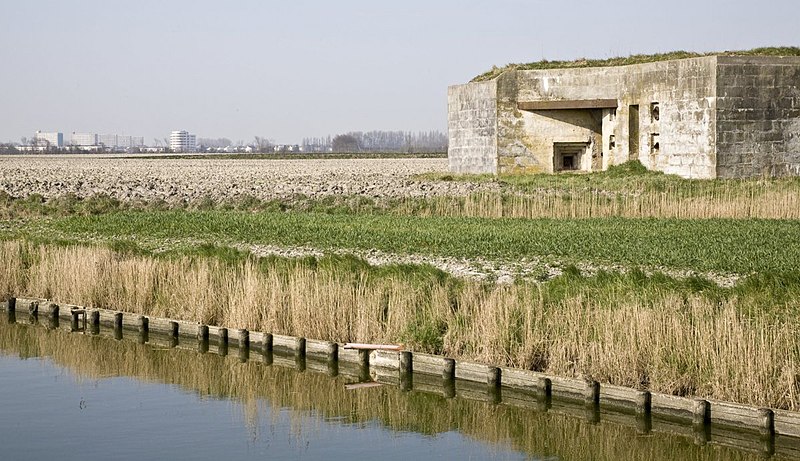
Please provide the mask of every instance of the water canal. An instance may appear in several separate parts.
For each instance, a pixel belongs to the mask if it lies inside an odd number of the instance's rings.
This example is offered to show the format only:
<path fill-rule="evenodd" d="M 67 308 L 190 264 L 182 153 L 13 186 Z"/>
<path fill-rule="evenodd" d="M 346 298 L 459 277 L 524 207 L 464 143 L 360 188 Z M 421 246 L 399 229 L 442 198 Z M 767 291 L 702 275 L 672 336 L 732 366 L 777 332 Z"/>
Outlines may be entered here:
<path fill-rule="evenodd" d="M 512 406 L 503 401 L 446 398 L 440 394 L 388 385 L 347 390 L 347 385 L 359 381 L 359 372 L 267 354 L 222 350 L 198 351 L 195 344 L 176 345 L 156 337 L 142 338 L 133 332 L 115 336 L 110 329 L 96 334 L 71 332 L 69 326 L 29 319 L 0 319 L 0 458 L 12 460 L 45 459 L 235 459 L 239 458 L 348 460 L 355 459 L 393 459 L 680 460 L 762 460 L 771 450 L 755 442 L 718 443 L 714 434 L 702 437 L 652 431 L 602 415 L 587 416 L 584 409 L 540 411 Z M 772 459 L 787 459 L 779 453 Z"/>

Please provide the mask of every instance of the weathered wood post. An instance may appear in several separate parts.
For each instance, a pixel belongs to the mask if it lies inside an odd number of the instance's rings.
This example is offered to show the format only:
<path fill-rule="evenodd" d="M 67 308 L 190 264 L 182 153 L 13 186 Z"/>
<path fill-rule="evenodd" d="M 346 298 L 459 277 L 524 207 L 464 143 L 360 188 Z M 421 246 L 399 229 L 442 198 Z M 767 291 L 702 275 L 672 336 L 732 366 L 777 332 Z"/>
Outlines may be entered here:
<path fill-rule="evenodd" d="M 48 307 L 49 307 L 49 312 L 48 319 L 49 327 L 54 329 L 59 327 L 59 306 L 54 303 L 50 303 Z"/>
<path fill-rule="evenodd" d="M 584 405 L 591 407 L 599 405 L 600 395 L 600 385 L 598 381 L 591 380 L 586 383 L 586 387 L 584 391 Z"/>
<path fill-rule="evenodd" d="M 143 344 L 149 341 L 149 318 L 145 316 L 138 316 L 137 321 L 138 336 L 137 340 L 139 344 Z"/>
<path fill-rule="evenodd" d="M 762 453 L 768 457 L 771 457 L 775 452 L 775 439 L 774 412 L 768 408 L 759 408 L 759 432 L 762 442 Z"/>
<path fill-rule="evenodd" d="M 533 387 L 533 392 L 536 403 L 536 410 L 542 412 L 547 412 L 550 408 L 552 404 L 552 382 L 550 378 L 544 377 L 538 377 Z"/>
<path fill-rule="evenodd" d="M 364 382 L 372 380 L 371 379 L 369 368 L 369 359 L 370 351 L 366 349 L 358 349 L 359 365 L 359 379 Z"/>
<path fill-rule="evenodd" d="M 8 323 L 16 323 L 16 298 L 12 297 L 7 300 L 7 317 Z"/>
<path fill-rule="evenodd" d="M 243 363 L 248 361 L 249 359 L 250 348 L 249 331 L 245 329 L 240 329 L 238 332 L 238 357 L 239 361 Z"/>
<path fill-rule="evenodd" d="M 339 347 L 338 343 L 334 342 L 330 342 L 327 346 L 326 350 L 327 362 L 327 376 L 334 377 L 338 376 L 339 372 L 338 355 Z"/>
<path fill-rule="evenodd" d="M 692 409 L 692 424 L 694 431 L 694 440 L 696 445 L 705 445 L 710 441 L 711 435 L 710 427 L 711 413 L 711 404 L 707 401 L 701 398 L 697 398 L 693 400 Z"/>
<path fill-rule="evenodd" d="M 455 397 L 456 393 L 455 377 L 456 367 L 456 363 L 454 359 L 450 358 L 444 358 L 443 361 L 442 375 L 443 385 L 443 396 L 448 399 Z"/>
<path fill-rule="evenodd" d="M 172 348 L 177 347 L 179 340 L 179 326 L 178 322 L 174 321 L 170 321 L 168 329 L 169 341 L 169 347 Z"/>
<path fill-rule="evenodd" d="M 198 350 L 200 353 L 204 353 L 208 352 L 209 348 L 209 327 L 206 325 L 199 325 L 197 332 Z"/>
<path fill-rule="evenodd" d="M 449 381 L 455 380 L 455 376 L 456 364 L 455 360 L 451 358 L 444 358 L 443 363 L 442 378 L 446 381 L 451 380 Z"/>
<path fill-rule="evenodd" d="M 262 345 L 262 351 L 264 362 L 268 367 L 273 364 L 273 333 L 265 333 Z"/>
<path fill-rule="evenodd" d="M 635 409 L 637 425 L 637 432 L 641 435 L 648 435 L 652 430 L 652 417 L 651 412 L 652 396 L 649 391 L 641 391 L 636 394 L 634 405 L 635 403 Z"/>
<path fill-rule="evenodd" d="M 303 372 L 306 370 L 306 339 L 302 337 L 296 337 L 294 343 L 294 354 L 295 366 L 298 372 Z"/>
<path fill-rule="evenodd" d="M 401 351 L 399 354 L 399 369 L 400 387 L 402 391 L 409 392 L 413 387 L 413 355 L 411 351 Z"/>
<path fill-rule="evenodd" d="M 228 352 L 228 347 L 229 343 L 228 339 L 228 329 L 221 326 L 218 330 L 218 338 L 217 342 L 218 350 L 218 354 L 221 356 L 227 356 Z"/>
<path fill-rule="evenodd" d="M 497 367 L 489 367 L 487 371 L 487 381 L 489 401 L 493 404 L 499 404 L 501 401 L 501 369 Z"/>
<path fill-rule="evenodd" d="M 39 303 L 36 301 L 34 301 L 29 304 L 28 310 L 29 318 L 29 323 L 34 324 L 38 323 L 38 311 Z"/>
<path fill-rule="evenodd" d="M 114 318 L 113 327 L 116 330 L 121 330 L 123 326 L 123 313 L 119 312 L 118 312 L 114 314 Z"/>
<path fill-rule="evenodd" d="M 95 335 L 99 334 L 100 326 L 100 312 L 97 310 L 93 310 L 91 313 L 90 320 L 91 334 Z"/>

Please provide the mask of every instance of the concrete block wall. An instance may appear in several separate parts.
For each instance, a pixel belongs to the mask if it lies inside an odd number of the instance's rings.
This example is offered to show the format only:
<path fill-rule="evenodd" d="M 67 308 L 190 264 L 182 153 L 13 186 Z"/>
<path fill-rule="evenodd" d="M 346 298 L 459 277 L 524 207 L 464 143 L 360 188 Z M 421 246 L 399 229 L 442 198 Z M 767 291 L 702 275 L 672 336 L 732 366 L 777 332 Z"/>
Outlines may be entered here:
<path fill-rule="evenodd" d="M 470 173 L 474 174 L 487 173 L 497 174 L 497 83 L 493 81 L 452 86 L 448 88 L 448 132 L 449 136 L 448 159 L 450 171 L 456 173 Z"/>
<path fill-rule="evenodd" d="M 715 124 L 716 56 L 618 67 L 514 71 L 498 76 L 498 154 L 502 172 L 504 165 L 517 166 L 521 164 L 544 165 L 541 171 L 552 171 L 552 146 L 562 138 L 583 137 L 585 142 L 597 134 L 597 130 L 577 123 L 560 131 L 552 117 L 557 111 L 521 111 L 516 108 L 517 101 L 540 101 L 617 99 L 619 104 L 614 115 L 608 114 L 601 125 L 602 135 L 593 139 L 602 149 L 601 169 L 636 158 L 649 168 L 687 177 L 710 178 L 715 176 Z M 630 105 L 639 105 L 639 150 L 631 155 L 628 125 Z M 652 120 L 649 109 L 654 102 L 659 104 L 660 120 Z M 652 135 L 658 133 L 659 150 L 652 151 Z M 610 150 L 607 137 L 614 134 L 615 148 Z M 573 111 L 576 118 L 581 112 Z"/>
<path fill-rule="evenodd" d="M 717 157 L 717 176 L 721 178 L 743 178 L 747 177 L 800 175 L 800 58 L 794 57 L 779 58 L 719 57 L 717 77 L 717 120 L 716 135 Z"/>

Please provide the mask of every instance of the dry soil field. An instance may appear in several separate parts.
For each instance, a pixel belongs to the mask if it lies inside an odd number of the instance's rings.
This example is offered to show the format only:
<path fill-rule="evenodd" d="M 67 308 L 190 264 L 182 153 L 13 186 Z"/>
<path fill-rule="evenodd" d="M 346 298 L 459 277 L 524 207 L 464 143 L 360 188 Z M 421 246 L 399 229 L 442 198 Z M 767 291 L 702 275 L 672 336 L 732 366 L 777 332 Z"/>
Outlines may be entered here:
<path fill-rule="evenodd" d="M 413 175 L 447 170 L 447 159 L 258 160 L 110 158 L 104 156 L 0 156 L 0 189 L 15 197 L 38 193 L 47 198 L 72 193 L 80 197 L 103 194 L 122 200 L 163 200 L 170 202 L 208 197 L 215 200 L 251 196 L 263 199 L 284 198 L 302 195 L 313 198 L 331 195 L 361 195 L 374 198 L 393 197 L 417 197 L 443 195 L 464 195 L 473 191 L 493 188 L 488 184 L 471 184 L 460 182 L 432 182 L 416 179 Z"/>

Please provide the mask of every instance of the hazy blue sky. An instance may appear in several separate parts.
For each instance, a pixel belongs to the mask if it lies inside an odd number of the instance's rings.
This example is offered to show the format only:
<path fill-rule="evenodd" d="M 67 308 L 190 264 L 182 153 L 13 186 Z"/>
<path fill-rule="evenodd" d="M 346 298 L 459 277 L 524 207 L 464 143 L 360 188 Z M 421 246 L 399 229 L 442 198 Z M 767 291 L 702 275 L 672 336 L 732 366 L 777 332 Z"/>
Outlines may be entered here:
<path fill-rule="evenodd" d="M 37 130 L 71 132 L 120 133 L 145 136 L 147 144 L 175 129 L 186 129 L 202 137 L 223 137 L 250 142 L 255 134 L 283 142 L 299 142 L 301 137 L 326 135 L 355 130 L 446 130 L 446 86 L 465 82 L 493 65 L 549 59 L 598 58 L 681 49 L 695 51 L 729 50 L 775 45 L 800 45 L 800 4 L 795 0 L 710 0 L 533 1 L 407 0 L 384 2 L 375 0 L 303 1 L 230 1 L 0 0 L 0 141 L 17 141 Z"/>

